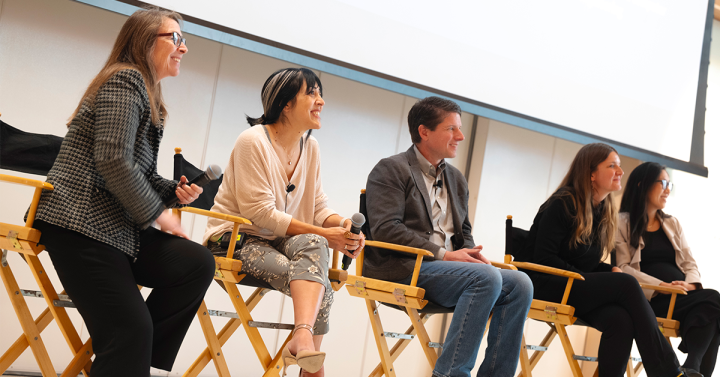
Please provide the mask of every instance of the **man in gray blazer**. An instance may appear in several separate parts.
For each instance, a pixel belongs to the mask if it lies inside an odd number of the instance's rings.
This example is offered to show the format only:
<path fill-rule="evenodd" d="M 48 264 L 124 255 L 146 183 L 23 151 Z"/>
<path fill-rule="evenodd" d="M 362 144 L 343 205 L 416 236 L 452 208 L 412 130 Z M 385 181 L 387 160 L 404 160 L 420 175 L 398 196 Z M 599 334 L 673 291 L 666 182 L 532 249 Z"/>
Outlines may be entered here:
<path fill-rule="evenodd" d="M 408 114 L 408 122 L 413 144 L 407 151 L 380 161 L 369 175 L 366 190 L 366 201 L 371 239 L 426 249 L 434 253 L 434 258 L 425 257 L 417 284 L 426 290 L 425 298 L 434 303 L 455 310 L 443 350 L 433 372 L 434 377 L 469 376 L 474 365 L 489 315 L 494 312 L 488 335 L 488 347 L 477 376 L 513 376 L 517 367 L 524 323 L 533 295 L 532 283 L 523 272 L 496 269 L 481 253 L 483 246 L 476 246 L 471 233 L 472 228 L 468 216 L 468 189 L 466 180 L 458 170 L 444 160 L 455 157 L 458 144 L 465 139 L 461 130 L 461 109 L 454 102 L 437 97 L 429 97 L 417 102 Z M 403 253 L 366 247 L 363 272 L 368 277 L 409 284 L 416 256 Z"/>

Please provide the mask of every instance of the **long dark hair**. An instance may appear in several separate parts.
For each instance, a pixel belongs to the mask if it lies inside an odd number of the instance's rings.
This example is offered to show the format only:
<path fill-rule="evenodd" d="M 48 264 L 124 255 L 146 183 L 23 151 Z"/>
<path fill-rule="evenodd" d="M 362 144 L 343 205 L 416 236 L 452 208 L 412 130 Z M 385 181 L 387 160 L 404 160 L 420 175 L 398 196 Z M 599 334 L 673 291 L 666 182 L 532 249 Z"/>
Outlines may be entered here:
<path fill-rule="evenodd" d="M 618 153 L 613 147 L 602 143 L 592 143 L 582 147 L 573 160 L 567 174 L 562 181 L 558 189 L 552 196 L 557 197 L 567 197 L 571 199 L 577 213 L 574 220 L 574 232 L 570 239 L 570 247 L 575 248 L 579 244 L 589 244 L 592 240 L 593 209 L 592 204 L 593 189 L 590 175 L 597 170 L 599 164 L 606 160 L 612 152 Z M 609 194 L 604 200 L 597 236 L 605 257 L 614 246 L 617 227 L 617 208 Z"/>
<path fill-rule="evenodd" d="M 162 26 L 165 19 L 171 19 L 181 24 L 182 18 L 178 13 L 153 7 L 148 9 L 140 9 L 133 13 L 126 21 L 117 37 L 111 52 L 104 66 L 88 87 L 81 100 L 68 122 L 68 128 L 73 119 L 77 115 L 86 99 L 91 105 L 98 90 L 113 75 L 122 69 L 135 69 L 142 74 L 151 106 L 151 119 L 154 124 L 160 124 L 160 113 L 167 118 L 167 110 L 164 103 L 161 85 L 158 80 L 152 60 L 152 55 L 156 44 L 158 31 Z"/>
<path fill-rule="evenodd" d="M 622 197 L 620 208 L 620 212 L 626 212 L 629 214 L 630 234 L 630 245 L 636 249 L 639 245 L 640 239 L 645 231 L 649 221 L 647 214 L 647 201 L 648 193 L 657 180 L 661 173 L 666 167 L 654 162 L 645 162 L 634 169 L 628 179 L 624 193 Z M 661 222 L 667 215 L 661 210 L 657 210 L 658 218 Z"/>
<path fill-rule="evenodd" d="M 258 118 L 246 117 L 247 122 L 252 126 L 260 124 L 264 125 L 271 124 L 278 122 L 286 105 L 295 98 L 302 88 L 304 82 L 306 85 L 306 93 L 310 95 L 317 85 L 322 97 L 322 85 L 319 78 L 312 70 L 305 68 L 286 68 L 274 72 L 265 82 L 262 89 L 261 96 L 264 113 Z"/>

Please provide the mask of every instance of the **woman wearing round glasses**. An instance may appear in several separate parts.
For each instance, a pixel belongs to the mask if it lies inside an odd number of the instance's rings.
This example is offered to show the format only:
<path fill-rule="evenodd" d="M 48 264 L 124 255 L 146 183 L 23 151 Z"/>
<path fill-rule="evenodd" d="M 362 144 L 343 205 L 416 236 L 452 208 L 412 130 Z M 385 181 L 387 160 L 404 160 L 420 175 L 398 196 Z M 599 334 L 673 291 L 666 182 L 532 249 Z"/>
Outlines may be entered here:
<path fill-rule="evenodd" d="M 679 349 L 689 355 L 683 365 L 688 376 L 710 376 L 714 368 L 720 343 L 720 293 L 711 289 L 703 289 L 698 268 L 677 218 L 665 214 L 663 210 L 673 186 L 665 167 L 653 162 L 646 162 L 637 167 L 630 175 L 621 203 L 616 241 L 617 265 L 623 272 L 633 275 L 640 283 L 674 287 L 688 291 L 688 295 L 678 295 L 673 318 L 680 321 L 682 341 Z M 666 317 L 671 295 L 651 290 L 643 290 L 653 310 L 658 317 Z"/>
<path fill-rule="evenodd" d="M 42 233 L 41 241 L 46 247 L 63 285 L 87 325 L 96 357 L 92 366 L 92 376 L 148 376 L 151 366 L 170 371 L 182 341 L 213 278 L 215 265 L 212 255 L 204 246 L 188 240 L 178 220 L 167 211 L 165 201 L 176 196 L 181 205 L 193 202 L 202 191 L 199 187 L 165 179 L 157 174 L 157 156 L 167 114 L 163 99 L 160 80 L 179 75 L 181 59 L 187 51 L 179 26 L 180 16 L 176 13 L 154 9 L 136 11 L 123 25 L 105 65 L 90 84 L 73 114 L 59 154 L 46 179 L 55 189 L 43 192 L 37 212 L 35 225 Z M 154 288 L 145 301 L 137 285 Z M 162 230 L 149 226 L 156 221 Z"/>

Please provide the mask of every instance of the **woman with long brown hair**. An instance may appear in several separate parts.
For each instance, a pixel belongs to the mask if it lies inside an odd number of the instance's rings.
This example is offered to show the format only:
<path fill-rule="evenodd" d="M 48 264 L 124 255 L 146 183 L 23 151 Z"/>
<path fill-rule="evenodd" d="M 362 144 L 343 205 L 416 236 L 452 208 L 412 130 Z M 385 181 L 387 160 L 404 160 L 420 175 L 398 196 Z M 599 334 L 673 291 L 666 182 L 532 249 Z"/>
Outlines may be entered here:
<path fill-rule="evenodd" d="M 106 64 L 87 89 L 72 117 L 59 154 L 46 179 L 55 189 L 43 192 L 37 212 L 35 226 L 42 232 L 41 241 L 46 247 L 63 286 L 81 314 L 92 338 L 96 356 L 92 368 L 92 376 L 149 376 L 151 366 L 171 371 L 179 348 L 214 274 L 214 259 L 206 248 L 187 239 L 178 220 L 169 214 L 164 203 L 175 196 L 181 205 L 191 203 L 203 190 L 196 186 L 165 179 L 157 174 L 157 155 L 167 113 L 162 97 L 160 80 L 179 74 L 181 60 L 187 49 L 180 28 L 180 16 L 176 13 L 153 9 L 136 11 L 123 25 Z M 136 285 L 154 288 L 146 301 Z M 149 226 L 156 221 L 162 230 Z"/>
<path fill-rule="evenodd" d="M 614 148 L 602 143 L 593 143 L 581 148 L 557 191 L 541 206 L 532 226 L 525 247 L 515 260 L 535 263 L 580 273 L 585 281 L 575 281 L 567 303 L 573 306 L 577 317 L 603 333 L 598 351 L 599 375 L 621 377 L 624 373 L 634 340 L 636 341 L 648 375 L 652 377 L 673 377 L 682 375 L 672 348 L 664 338 L 657 327 L 655 315 L 649 306 L 638 283 L 632 276 L 621 273 L 619 269 L 601 262 L 614 248 L 617 225 L 617 210 L 610 194 L 621 189 L 622 170 L 619 157 Z M 560 302 L 568 279 L 530 271 L 526 271 L 534 285 L 534 299 Z"/>
<path fill-rule="evenodd" d="M 673 186 L 665 167 L 655 162 L 645 162 L 633 170 L 629 177 L 620 208 L 618 235 L 616 239 L 617 266 L 624 272 L 633 276 L 641 283 L 679 288 L 688 291 L 687 295 L 677 295 L 673 319 L 680 320 L 682 341 L 678 348 L 688 354 L 683 366 L 690 377 L 711 376 L 715 368 L 720 340 L 720 295 L 717 290 L 703 288 L 698 267 L 678 219 L 663 212 Z M 657 317 L 667 317 L 671 295 L 651 290 L 644 290 L 645 295 Z"/>

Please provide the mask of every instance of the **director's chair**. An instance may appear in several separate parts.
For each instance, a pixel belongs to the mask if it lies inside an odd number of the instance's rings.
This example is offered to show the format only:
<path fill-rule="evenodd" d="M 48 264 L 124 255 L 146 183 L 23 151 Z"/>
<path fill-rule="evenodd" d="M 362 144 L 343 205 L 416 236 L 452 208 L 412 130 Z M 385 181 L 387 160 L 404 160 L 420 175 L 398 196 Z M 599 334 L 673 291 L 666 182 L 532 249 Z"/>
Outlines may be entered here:
<path fill-rule="evenodd" d="M 229 377 L 230 373 L 225 358 L 222 347 L 241 325 L 243 327 L 264 370 L 263 376 L 278 376 L 283 366 L 281 351 L 292 338 L 292 332 L 287 336 L 276 355 L 271 355 L 258 329 L 265 328 L 288 330 L 294 329 L 294 325 L 288 324 L 261 322 L 255 321 L 251 313 L 266 294 L 275 288 L 263 281 L 241 273 L 242 262 L 233 258 L 240 224 L 252 224 L 249 220 L 239 217 L 208 211 L 214 202 L 214 198 L 222 178 L 204 187 L 201 197 L 190 205 L 173 211 L 178 217 L 184 212 L 225 220 L 234 223 L 231 240 L 226 257 L 216 257 L 216 267 L 215 280 L 227 293 L 236 311 L 233 313 L 207 309 L 205 301 L 202 302 L 197 315 L 206 340 L 207 347 L 182 376 L 197 376 L 212 359 L 219 377 Z M 175 179 L 179 180 L 182 175 L 191 178 L 203 173 L 182 157 L 181 148 L 175 148 Z M 329 275 L 334 291 L 339 290 L 347 278 L 347 271 L 338 269 L 339 252 L 333 250 L 333 260 Z M 210 316 L 226 317 L 230 319 L 220 332 L 216 333 Z M 245 301 L 237 286 L 238 284 L 257 288 Z M 207 208 L 195 208 L 196 205 Z"/>
<path fill-rule="evenodd" d="M 646 289 L 654 290 L 662 293 L 671 295 L 667 315 L 665 318 L 657 317 L 656 319 L 659 328 L 666 340 L 671 344 L 670 339 L 680 337 L 680 322 L 672 319 L 675 305 L 678 294 L 687 295 L 687 292 L 677 288 L 640 283 L 641 288 Z M 627 377 L 637 377 L 644 367 L 641 358 L 631 357 L 628 362 L 627 369 Z M 611 263 L 613 266 L 617 266 L 615 259 L 615 252 L 612 253 Z M 638 364 L 633 365 L 634 361 Z"/>
<path fill-rule="evenodd" d="M 346 288 L 351 296 L 358 297 L 365 300 L 367 309 L 380 359 L 379 363 L 369 376 L 376 377 L 384 375 L 388 377 L 397 376 L 394 363 L 413 339 L 417 337 L 431 369 L 435 367 L 438 357 L 437 349 L 442 347 L 441 343 L 431 341 L 424 325 L 431 315 L 439 313 L 452 313 L 455 308 L 446 308 L 424 299 L 425 289 L 416 286 L 423 257 L 427 256 L 432 257 L 432 253 L 427 250 L 371 240 L 370 226 L 367 221 L 363 226 L 362 230 L 366 237 L 366 246 L 406 253 L 416 255 L 416 260 L 411 281 L 409 285 L 369 278 L 362 275 L 363 269 L 364 251 L 358 255 L 356 268 L 357 276 L 348 275 Z M 411 323 L 410 327 L 403 333 L 387 332 L 383 327 L 379 312 L 379 304 L 404 311 L 408 316 Z M 360 211 L 367 219 L 366 190 L 362 189 L 360 197 Z M 514 266 L 503 263 L 492 262 L 493 266 L 504 269 L 517 270 Z M 391 349 L 386 338 L 398 339 Z"/>
<path fill-rule="evenodd" d="M 521 269 L 539 272 L 567 278 L 568 280 L 561 302 L 552 302 L 540 300 L 533 300 L 527 318 L 546 323 L 550 328 L 538 346 L 526 344 L 523 338 L 523 350 L 521 350 L 521 364 L 527 363 L 518 377 L 530 376 L 523 371 L 532 371 L 550 346 L 555 337 L 559 335 L 561 344 L 572 373 L 574 377 L 582 377 L 582 371 L 577 360 L 593 362 L 597 362 L 599 358 L 575 354 L 567 333 L 566 327 L 571 325 L 590 326 L 573 315 L 575 308 L 567 303 L 574 279 L 584 280 L 583 276 L 574 272 L 526 262 L 515 262 L 511 259 L 519 251 L 523 249 L 529 232 L 512 226 L 512 216 L 507 216 L 506 226 L 505 262 Z M 675 301 L 677 294 L 687 294 L 679 289 L 640 284 L 644 289 L 659 289 L 672 294 L 669 313 L 667 319 L 658 318 L 658 324 L 668 340 L 670 336 L 676 336 L 679 329 L 679 323 L 671 319 Z M 628 377 L 635 377 L 642 371 L 643 366 L 640 358 L 631 357 L 628 361 L 627 372 Z M 597 367 L 593 375 L 598 376 Z M 530 356 L 529 351 L 534 351 Z M 637 365 L 632 364 L 637 361 Z"/>
<path fill-rule="evenodd" d="M 0 357 L 0 374 L 4 373 L 27 348 L 31 349 L 43 376 L 48 377 L 57 375 L 49 356 L 41 335 L 42 331 L 55 319 L 73 355 L 73 359 L 64 371 L 61 376 L 76 376 L 82 371 L 86 376 L 90 374 L 92 353 L 91 339 L 83 344 L 66 311 L 66 307 L 74 307 L 64 292 L 57 294 L 39 258 L 44 248 L 39 242 L 41 233 L 32 227 L 42 190 L 53 190 L 53 186 L 46 182 L 9 175 L 0 174 L 0 181 L 34 188 L 34 194 L 25 224 L 14 224 L 0 223 L 0 248 L 2 252 L 0 275 L 22 329 L 23 333 Z M 0 168 L 28 173 L 44 175 L 48 172 L 58 153 L 62 138 L 51 135 L 40 135 L 27 133 L 14 128 L 0 120 Z M 20 289 L 7 257 L 10 252 L 17 252 L 25 260 L 39 287 L 40 291 Z M 24 297 L 39 297 L 45 299 L 47 307 L 37 318 L 33 318 Z"/>

